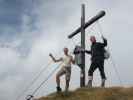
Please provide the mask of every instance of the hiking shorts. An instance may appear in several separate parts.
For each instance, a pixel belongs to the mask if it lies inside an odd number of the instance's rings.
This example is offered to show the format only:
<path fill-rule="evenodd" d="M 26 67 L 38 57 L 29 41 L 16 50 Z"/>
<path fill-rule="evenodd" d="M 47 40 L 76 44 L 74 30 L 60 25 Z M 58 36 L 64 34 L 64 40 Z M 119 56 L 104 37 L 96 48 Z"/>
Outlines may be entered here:
<path fill-rule="evenodd" d="M 57 74 L 57 77 L 61 77 L 61 76 L 65 75 L 65 77 L 66 81 L 70 81 L 71 75 L 71 67 L 64 67 L 60 69 Z"/>
<path fill-rule="evenodd" d="M 100 72 L 101 77 L 102 79 L 106 79 L 105 73 L 104 70 L 104 61 L 96 61 L 98 62 L 94 61 L 96 62 L 92 62 L 89 70 L 88 73 L 89 76 L 93 76 L 93 72 L 98 68 Z"/>

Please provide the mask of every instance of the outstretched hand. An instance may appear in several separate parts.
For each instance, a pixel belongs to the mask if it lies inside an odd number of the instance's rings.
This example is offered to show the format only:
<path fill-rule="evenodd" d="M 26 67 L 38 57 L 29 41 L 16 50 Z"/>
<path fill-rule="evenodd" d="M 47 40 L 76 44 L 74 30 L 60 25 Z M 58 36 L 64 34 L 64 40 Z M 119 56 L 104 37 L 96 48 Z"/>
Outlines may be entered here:
<path fill-rule="evenodd" d="M 49 56 L 52 57 L 54 56 L 50 53 Z"/>
<path fill-rule="evenodd" d="M 102 40 L 104 37 L 102 34 L 101 36 Z"/>
<path fill-rule="evenodd" d="M 80 51 L 81 52 L 85 52 L 85 49 L 82 48 Z"/>
<path fill-rule="evenodd" d="M 106 38 L 102 35 L 101 38 L 104 39 Z"/>

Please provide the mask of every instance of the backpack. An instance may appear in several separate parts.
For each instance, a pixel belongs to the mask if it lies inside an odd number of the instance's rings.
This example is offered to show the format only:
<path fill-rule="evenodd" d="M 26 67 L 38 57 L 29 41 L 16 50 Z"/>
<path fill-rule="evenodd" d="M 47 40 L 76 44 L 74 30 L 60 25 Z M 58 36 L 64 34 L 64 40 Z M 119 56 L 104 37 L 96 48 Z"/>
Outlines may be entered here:
<path fill-rule="evenodd" d="M 75 63 L 79 66 L 81 66 L 82 62 L 82 53 L 80 52 L 82 48 L 81 46 L 76 45 L 75 49 L 74 50 L 75 59 Z"/>
<path fill-rule="evenodd" d="M 105 49 L 104 50 L 104 57 L 105 59 L 109 59 L 110 58 L 110 54 L 109 50 Z"/>

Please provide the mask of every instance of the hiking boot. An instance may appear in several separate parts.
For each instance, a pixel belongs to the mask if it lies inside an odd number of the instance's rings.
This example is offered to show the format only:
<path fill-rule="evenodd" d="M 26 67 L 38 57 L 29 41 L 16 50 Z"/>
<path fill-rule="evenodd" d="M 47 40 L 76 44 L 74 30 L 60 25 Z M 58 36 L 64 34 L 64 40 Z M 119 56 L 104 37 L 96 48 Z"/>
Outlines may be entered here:
<path fill-rule="evenodd" d="M 92 80 L 89 80 L 88 83 L 88 87 L 91 88 L 92 86 Z"/>
<path fill-rule="evenodd" d="M 63 90 L 59 87 L 56 87 L 57 91 L 57 92 L 61 92 Z"/>
<path fill-rule="evenodd" d="M 101 86 L 101 87 L 105 87 L 105 83 L 106 79 L 102 79 Z"/>
<path fill-rule="evenodd" d="M 65 90 L 64 92 L 65 96 L 68 96 L 69 93 L 68 90 Z"/>

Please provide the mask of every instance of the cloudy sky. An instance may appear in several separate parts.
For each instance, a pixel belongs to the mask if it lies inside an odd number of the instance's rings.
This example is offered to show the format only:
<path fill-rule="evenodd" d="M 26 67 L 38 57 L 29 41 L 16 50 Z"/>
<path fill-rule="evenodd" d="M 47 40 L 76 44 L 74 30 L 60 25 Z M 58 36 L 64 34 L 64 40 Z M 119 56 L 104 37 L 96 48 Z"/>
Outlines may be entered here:
<path fill-rule="evenodd" d="M 133 7 L 132 4 L 132 0 L 69 0 L 0 0 L 0 63 L 0 100 L 15 100 L 22 92 L 25 88 L 33 79 L 51 60 L 48 55 L 51 51 L 57 58 L 63 55 L 62 48 L 64 47 L 68 47 L 72 53 L 72 51 L 75 45 L 80 43 L 80 39 L 79 35 L 75 36 L 71 41 L 66 37 L 78 27 L 80 26 L 81 9 L 81 5 L 83 2 L 86 6 L 86 21 L 95 15 L 101 10 L 106 10 L 106 16 L 102 18 L 99 22 L 94 24 L 90 27 L 86 29 L 86 48 L 89 49 L 90 48 L 89 35 L 95 35 L 98 41 L 102 41 L 100 37 L 100 31 L 107 38 L 111 54 L 113 58 L 113 63 L 111 58 L 105 62 L 105 68 L 106 74 L 108 78 L 107 82 L 107 86 L 132 86 L 133 82 L 133 66 L 132 68 L 133 62 L 132 63 L 133 55 L 133 47 L 131 44 L 133 41 L 132 36 L 133 38 L 133 20 L 132 22 L 133 15 L 132 11 Z M 55 73 L 43 87 L 37 92 L 35 96 L 39 97 L 55 91 L 56 84 L 55 81 Z M 34 90 L 48 75 L 58 64 L 51 63 L 51 65 L 41 76 L 33 86 L 26 92 L 21 96 L 20 100 L 22 100 L 27 94 L 31 94 Z M 74 89 L 79 87 L 79 75 L 80 70 L 77 66 L 73 66 L 72 71 L 72 78 L 71 82 L 70 89 Z M 100 80 L 99 73 L 97 70 L 94 77 L 94 85 L 100 85 Z M 86 70 L 88 70 L 90 63 L 90 56 L 86 55 Z M 119 76 L 122 82 L 120 84 Z M 64 85 L 64 79 L 61 84 Z M 115 68 L 113 65 L 115 62 Z M 98 26 L 100 22 L 100 27 Z"/>

